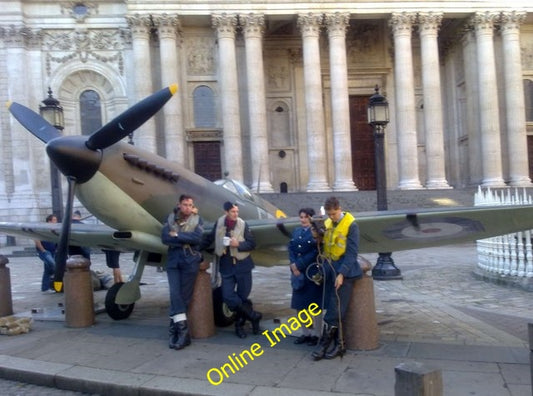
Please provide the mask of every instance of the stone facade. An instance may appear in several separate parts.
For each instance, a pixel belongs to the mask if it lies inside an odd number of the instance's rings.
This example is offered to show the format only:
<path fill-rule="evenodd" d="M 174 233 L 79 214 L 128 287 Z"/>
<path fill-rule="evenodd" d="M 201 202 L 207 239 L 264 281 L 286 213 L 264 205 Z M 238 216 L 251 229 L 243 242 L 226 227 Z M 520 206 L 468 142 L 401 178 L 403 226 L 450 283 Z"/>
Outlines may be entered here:
<path fill-rule="evenodd" d="M 97 0 L 77 1 L 4 1 L 0 10 L 0 100 L 15 101 L 37 110 L 49 87 L 64 108 L 65 134 L 81 134 L 82 116 L 80 98 L 84 92 L 94 91 L 99 99 L 101 123 L 107 122 L 129 106 L 162 87 L 177 81 L 180 92 L 151 120 L 134 133 L 133 143 L 204 173 L 228 175 L 263 193 L 342 192 L 375 189 L 365 182 L 374 168 L 371 132 L 365 121 L 365 105 L 377 84 L 390 105 L 390 119 L 385 138 L 387 185 L 389 190 L 460 189 L 476 186 L 531 186 L 528 158 L 528 134 L 533 134 L 533 8 L 524 1 L 440 1 L 437 8 L 424 1 L 389 2 L 385 1 L 287 2 L 253 1 L 242 3 Z M 51 209 L 49 165 L 42 143 L 28 133 L 5 110 L 0 113 L 0 220 L 41 220 Z M 220 163 L 202 163 L 202 153 L 214 151 Z"/>

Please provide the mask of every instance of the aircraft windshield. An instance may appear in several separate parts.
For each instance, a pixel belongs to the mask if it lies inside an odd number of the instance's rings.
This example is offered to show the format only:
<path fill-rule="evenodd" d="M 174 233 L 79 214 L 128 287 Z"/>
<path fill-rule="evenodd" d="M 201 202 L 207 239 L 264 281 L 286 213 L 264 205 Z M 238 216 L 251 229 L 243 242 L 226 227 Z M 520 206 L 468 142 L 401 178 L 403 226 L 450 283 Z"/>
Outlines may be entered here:
<path fill-rule="evenodd" d="M 240 197 L 249 201 L 255 202 L 254 196 L 246 186 L 239 182 L 235 180 L 229 179 L 222 179 L 214 182 L 214 183 L 223 187 L 232 192 Z"/>

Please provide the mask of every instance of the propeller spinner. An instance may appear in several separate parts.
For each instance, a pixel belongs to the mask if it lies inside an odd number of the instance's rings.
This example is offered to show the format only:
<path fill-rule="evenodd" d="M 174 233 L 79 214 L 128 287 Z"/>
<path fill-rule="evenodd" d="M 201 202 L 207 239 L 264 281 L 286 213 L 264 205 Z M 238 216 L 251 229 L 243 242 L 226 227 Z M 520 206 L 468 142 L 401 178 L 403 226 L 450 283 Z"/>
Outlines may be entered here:
<path fill-rule="evenodd" d="M 54 289 L 59 293 L 63 288 L 63 279 L 68 251 L 68 244 L 70 232 L 74 197 L 77 184 L 82 184 L 91 179 L 98 170 L 102 159 L 102 150 L 114 144 L 130 134 L 154 115 L 177 91 L 177 84 L 173 84 L 142 100 L 94 132 L 87 139 L 83 136 L 63 136 L 50 124 L 38 114 L 26 107 L 17 103 L 9 102 L 8 107 L 13 116 L 31 133 L 45 143 L 48 156 L 66 178 L 68 182 L 68 194 L 60 239 L 56 253 L 55 262 Z"/>

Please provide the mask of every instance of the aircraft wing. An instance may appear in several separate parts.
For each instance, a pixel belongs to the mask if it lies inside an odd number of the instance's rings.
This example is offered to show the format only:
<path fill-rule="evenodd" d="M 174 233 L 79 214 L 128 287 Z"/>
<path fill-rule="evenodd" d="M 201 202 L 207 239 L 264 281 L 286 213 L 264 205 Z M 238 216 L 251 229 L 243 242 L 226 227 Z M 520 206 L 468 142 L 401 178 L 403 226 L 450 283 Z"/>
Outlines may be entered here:
<path fill-rule="evenodd" d="M 360 253 L 390 252 L 446 245 L 472 241 L 529 229 L 533 229 L 533 206 L 504 206 L 436 209 L 410 210 L 354 213 L 360 232 Z M 127 251 L 132 250 L 143 250 L 165 254 L 167 247 L 161 243 L 159 235 L 148 234 L 136 231 L 118 231 L 104 225 L 80 224 L 73 224 L 69 244 Z M 287 259 L 287 245 L 293 230 L 301 224 L 297 217 L 281 219 L 262 219 L 246 220 L 256 240 L 257 247 L 253 257 L 258 257 L 257 265 L 274 265 L 283 263 L 279 260 Z M 18 235 L 33 239 L 58 241 L 62 224 L 40 223 L 18 223 L 0 222 L 0 232 L 10 235 Z M 313 219 L 318 223 L 324 221 L 326 217 L 317 217 Z M 209 224 L 205 231 L 209 232 Z"/>
<path fill-rule="evenodd" d="M 93 247 L 105 249 L 124 251 L 145 250 L 153 252 L 162 253 L 166 253 L 166 247 L 161 242 L 159 236 L 147 235 L 143 233 L 132 231 L 118 231 L 105 225 L 83 224 L 72 224 L 69 241 L 69 245 Z M 32 222 L 24 223 L 0 222 L 0 232 L 9 235 L 13 235 L 20 236 L 36 240 L 44 240 L 54 242 L 59 242 L 61 230 L 61 223 Z"/>
<path fill-rule="evenodd" d="M 360 230 L 360 253 L 389 252 L 453 244 L 477 240 L 524 230 L 533 229 L 533 206 L 504 206 L 434 209 L 405 211 L 390 211 L 355 214 Z"/>

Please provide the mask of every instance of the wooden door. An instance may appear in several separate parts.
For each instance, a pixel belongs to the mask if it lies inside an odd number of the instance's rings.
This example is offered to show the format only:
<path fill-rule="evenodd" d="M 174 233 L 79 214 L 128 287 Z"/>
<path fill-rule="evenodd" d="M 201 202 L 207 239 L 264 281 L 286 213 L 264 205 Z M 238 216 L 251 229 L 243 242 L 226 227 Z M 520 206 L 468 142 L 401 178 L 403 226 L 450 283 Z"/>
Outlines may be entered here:
<path fill-rule="evenodd" d="M 527 137 L 527 157 L 529 160 L 529 177 L 532 181 L 533 179 L 533 135 L 532 137 L 531 135 Z M 512 162 L 512 157 L 511 160 Z"/>
<path fill-rule="evenodd" d="M 367 121 L 367 108 L 369 96 L 350 96 L 349 100 L 350 106 L 351 149 L 352 153 L 352 169 L 353 181 L 359 190 L 376 190 L 375 175 L 375 161 L 374 140 L 372 130 Z"/>
<path fill-rule="evenodd" d="M 201 176 L 211 181 L 214 181 L 222 178 L 221 169 L 221 165 L 220 142 L 216 141 L 209 141 L 205 142 L 201 141 L 202 142 L 194 142 L 193 146 L 194 150 L 194 159 L 195 167 L 194 171 Z"/>

